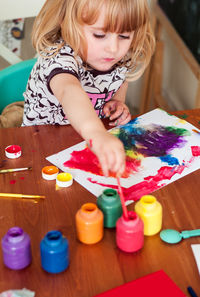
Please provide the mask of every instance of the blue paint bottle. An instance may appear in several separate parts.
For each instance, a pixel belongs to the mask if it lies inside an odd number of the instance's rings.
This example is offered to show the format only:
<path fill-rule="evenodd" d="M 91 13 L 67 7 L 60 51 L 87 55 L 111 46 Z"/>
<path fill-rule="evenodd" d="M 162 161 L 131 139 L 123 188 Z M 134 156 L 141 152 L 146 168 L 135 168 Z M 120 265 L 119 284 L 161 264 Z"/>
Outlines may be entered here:
<path fill-rule="evenodd" d="M 64 237 L 60 231 L 52 230 L 47 233 L 43 239 L 40 244 L 40 251 L 42 268 L 46 271 L 50 273 L 59 273 L 65 270 L 66 270 L 69 265 L 69 247 L 68 240 Z"/>

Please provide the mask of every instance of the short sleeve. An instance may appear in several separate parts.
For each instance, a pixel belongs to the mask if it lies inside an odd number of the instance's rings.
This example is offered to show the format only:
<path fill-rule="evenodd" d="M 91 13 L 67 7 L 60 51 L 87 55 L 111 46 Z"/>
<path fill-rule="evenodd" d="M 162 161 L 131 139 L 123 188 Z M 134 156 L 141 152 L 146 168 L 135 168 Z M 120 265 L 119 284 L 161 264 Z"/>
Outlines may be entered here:
<path fill-rule="evenodd" d="M 48 90 L 52 93 L 50 86 L 50 82 L 53 77 L 58 74 L 63 73 L 68 73 L 73 75 L 78 79 L 80 79 L 78 63 L 74 56 L 73 51 L 69 46 L 63 46 L 59 52 L 55 55 L 47 59 L 41 58 L 41 57 L 38 59 L 43 59 L 43 63 L 39 64 L 42 65 L 43 69 L 43 74 L 46 81 Z"/>

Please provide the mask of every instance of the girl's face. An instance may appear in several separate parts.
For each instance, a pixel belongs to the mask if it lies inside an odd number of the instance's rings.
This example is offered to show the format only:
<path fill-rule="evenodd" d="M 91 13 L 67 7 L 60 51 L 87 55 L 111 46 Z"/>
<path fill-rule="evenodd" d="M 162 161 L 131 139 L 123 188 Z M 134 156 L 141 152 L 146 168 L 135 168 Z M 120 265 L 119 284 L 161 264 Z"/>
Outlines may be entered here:
<path fill-rule="evenodd" d="M 91 25 L 84 25 L 83 28 L 84 35 L 86 39 L 87 45 L 87 55 L 86 62 L 93 68 L 100 71 L 105 71 L 109 70 L 126 55 L 130 47 L 133 37 L 133 32 L 116 33 L 108 32 L 103 32 L 104 22 L 104 18 L 105 14 L 104 12 L 105 8 L 104 6 L 99 15 L 99 17 L 95 23 Z"/>

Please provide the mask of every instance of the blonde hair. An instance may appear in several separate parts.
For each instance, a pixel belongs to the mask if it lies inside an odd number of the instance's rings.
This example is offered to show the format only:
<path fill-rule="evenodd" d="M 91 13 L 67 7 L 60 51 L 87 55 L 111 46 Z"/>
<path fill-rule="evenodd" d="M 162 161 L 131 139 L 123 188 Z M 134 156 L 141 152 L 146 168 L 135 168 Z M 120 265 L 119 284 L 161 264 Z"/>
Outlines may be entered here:
<path fill-rule="evenodd" d="M 121 33 L 134 31 L 133 41 L 127 54 L 124 58 L 120 65 L 128 66 L 129 72 L 127 76 L 127 80 L 134 80 L 141 76 L 149 62 L 154 50 L 155 43 L 153 34 L 151 29 L 149 12 L 147 0 L 46 0 L 46 1 L 39 14 L 35 19 L 32 36 L 33 44 L 38 53 L 48 53 L 55 54 L 66 42 L 74 50 L 75 56 L 79 55 L 84 61 L 86 60 L 87 50 L 87 45 L 84 38 L 82 27 L 85 24 L 89 25 L 93 24 L 97 21 L 102 5 L 106 6 L 105 12 L 106 10 L 104 29 L 105 32 L 112 32 Z M 57 42 L 60 38 L 63 42 Z"/>

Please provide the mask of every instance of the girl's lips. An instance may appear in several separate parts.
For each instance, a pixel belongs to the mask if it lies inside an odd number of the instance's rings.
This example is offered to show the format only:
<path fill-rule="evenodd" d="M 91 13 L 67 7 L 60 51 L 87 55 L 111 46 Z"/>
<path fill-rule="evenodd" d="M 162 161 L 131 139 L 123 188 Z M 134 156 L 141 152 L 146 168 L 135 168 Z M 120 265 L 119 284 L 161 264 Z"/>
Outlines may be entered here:
<path fill-rule="evenodd" d="M 109 62 L 114 60 L 114 58 L 104 58 L 105 61 Z"/>

